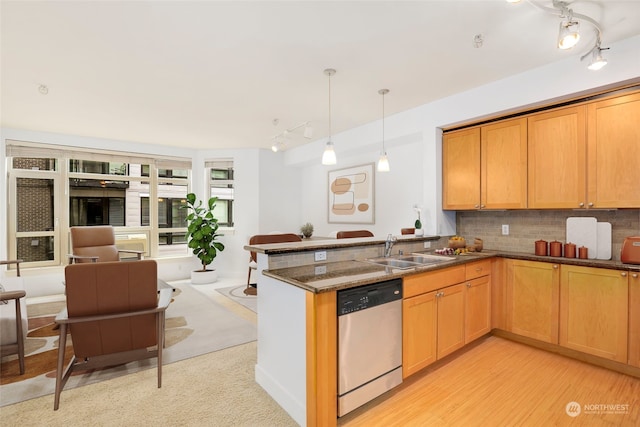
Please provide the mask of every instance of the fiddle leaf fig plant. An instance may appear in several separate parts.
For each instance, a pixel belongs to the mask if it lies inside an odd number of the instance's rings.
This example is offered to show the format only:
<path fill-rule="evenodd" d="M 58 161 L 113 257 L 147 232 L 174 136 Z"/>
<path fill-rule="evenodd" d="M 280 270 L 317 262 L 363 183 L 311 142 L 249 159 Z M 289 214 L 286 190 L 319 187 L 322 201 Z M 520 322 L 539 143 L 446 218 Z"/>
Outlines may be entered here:
<path fill-rule="evenodd" d="M 188 224 L 187 231 L 188 246 L 192 251 L 200 260 L 202 264 L 202 271 L 206 271 L 209 264 L 211 264 L 219 252 L 223 251 L 225 247 L 217 238 L 223 235 L 218 233 L 218 219 L 212 214 L 218 197 L 212 197 L 208 200 L 207 205 L 203 206 L 202 200 L 197 200 L 195 193 L 189 193 L 186 197 L 186 204 L 183 208 L 191 211 L 186 218 Z"/>

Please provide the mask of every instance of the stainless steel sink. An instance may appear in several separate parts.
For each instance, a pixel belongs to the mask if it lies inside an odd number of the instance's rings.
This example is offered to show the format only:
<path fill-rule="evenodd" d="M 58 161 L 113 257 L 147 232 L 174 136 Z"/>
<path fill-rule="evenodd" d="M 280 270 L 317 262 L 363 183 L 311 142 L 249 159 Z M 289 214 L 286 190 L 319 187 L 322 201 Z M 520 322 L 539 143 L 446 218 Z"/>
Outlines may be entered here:
<path fill-rule="evenodd" d="M 381 265 L 388 267 L 400 269 L 408 269 L 416 267 L 420 265 L 417 263 L 389 257 L 390 258 L 385 258 L 367 259 L 366 261 L 376 264 Z"/>
<path fill-rule="evenodd" d="M 434 265 L 453 260 L 454 258 L 444 256 L 420 254 L 410 254 L 408 255 L 399 255 L 383 258 L 374 258 L 365 260 L 368 262 L 393 268 L 402 269 L 407 269 L 425 266 Z"/>

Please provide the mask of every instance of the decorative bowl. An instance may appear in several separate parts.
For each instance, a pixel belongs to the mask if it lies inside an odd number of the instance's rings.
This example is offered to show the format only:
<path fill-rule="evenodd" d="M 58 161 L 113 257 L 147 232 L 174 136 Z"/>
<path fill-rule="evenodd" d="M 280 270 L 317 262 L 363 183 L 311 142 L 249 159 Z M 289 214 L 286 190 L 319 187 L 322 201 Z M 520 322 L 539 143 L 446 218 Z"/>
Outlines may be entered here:
<path fill-rule="evenodd" d="M 449 239 L 448 246 L 453 249 L 464 248 L 466 247 L 466 242 L 464 238 L 461 238 L 457 239 Z"/>

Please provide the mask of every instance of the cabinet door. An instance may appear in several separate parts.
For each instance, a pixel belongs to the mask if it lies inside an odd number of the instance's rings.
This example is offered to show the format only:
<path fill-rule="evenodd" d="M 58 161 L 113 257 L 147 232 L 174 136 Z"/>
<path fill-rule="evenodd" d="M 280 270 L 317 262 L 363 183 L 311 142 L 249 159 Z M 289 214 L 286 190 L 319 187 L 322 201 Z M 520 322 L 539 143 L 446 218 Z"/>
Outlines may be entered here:
<path fill-rule="evenodd" d="M 438 297 L 437 300 L 437 357 L 439 359 L 464 346 L 464 301 L 466 288 L 464 283 L 445 288 L 437 292 Z"/>
<path fill-rule="evenodd" d="M 640 208 L 640 169 L 638 162 L 640 155 L 640 93 L 633 94 L 593 103 L 588 105 L 588 132 L 587 136 L 588 158 L 588 203 L 594 207 L 601 208 Z"/>
<path fill-rule="evenodd" d="M 481 208 L 492 209 L 515 209 L 527 207 L 527 118 L 508 120 L 481 127 Z"/>
<path fill-rule="evenodd" d="M 550 263 L 518 260 L 506 260 L 507 275 L 506 288 L 506 322 L 507 330 L 516 334 L 555 344 L 558 344 L 559 300 L 559 265 Z"/>
<path fill-rule="evenodd" d="M 476 209 L 480 208 L 480 127 L 451 132 L 443 135 L 443 165 L 443 209 L 457 210 Z"/>
<path fill-rule="evenodd" d="M 633 366 L 640 367 L 640 273 L 632 272 L 629 277 L 629 342 L 629 348 L 628 363 Z"/>
<path fill-rule="evenodd" d="M 409 298 L 403 300 L 403 317 L 402 321 L 403 325 L 402 331 L 403 345 L 403 378 L 406 378 L 430 364 L 436 361 L 437 313 L 436 291 Z"/>
<path fill-rule="evenodd" d="M 465 314 L 464 318 L 465 322 L 465 344 L 470 342 L 490 332 L 491 330 L 491 281 L 490 276 L 484 276 L 469 281 L 465 284 L 466 288 L 465 307 Z"/>
<path fill-rule="evenodd" d="M 577 106 L 534 115 L 528 118 L 528 208 L 532 209 L 549 208 L 555 209 L 562 208 L 576 208 L 585 207 L 586 195 L 586 106 Z"/>
<path fill-rule="evenodd" d="M 627 272 L 597 268 L 563 265 L 561 268 L 560 311 L 560 345 L 580 351 L 627 364 L 628 315 L 628 285 Z"/>

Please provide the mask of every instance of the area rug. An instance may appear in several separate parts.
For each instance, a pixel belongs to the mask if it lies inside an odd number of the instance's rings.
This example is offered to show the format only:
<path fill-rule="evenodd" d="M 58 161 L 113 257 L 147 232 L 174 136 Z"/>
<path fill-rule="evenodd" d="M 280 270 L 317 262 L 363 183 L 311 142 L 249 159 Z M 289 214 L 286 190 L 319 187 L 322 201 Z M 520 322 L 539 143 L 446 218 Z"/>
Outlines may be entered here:
<path fill-rule="evenodd" d="M 235 286 L 223 288 L 216 289 L 216 291 L 238 303 L 246 307 L 255 313 L 257 313 L 257 295 L 248 295 L 244 294 L 244 290 L 246 287 L 246 285 L 241 285 L 239 286 Z"/>
<path fill-rule="evenodd" d="M 257 334 L 255 325 L 232 312 L 210 298 L 195 290 L 188 284 L 175 284 L 176 291 L 166 314 L 166 345 L 163 353 L 164 365 L 196 356 L 256 340 Z M 29 318 L 29 331 L 25 346 L 25 374 L 20 376 L 17 358 L 2 362 L 0 376 L 0 407 L 32 398 L 54 393 L 55 385 L 55 370 L 57 355 L 58 334 L 54 327 L 53 319 L 63 306 L 64 302 L 29 305 L 27 311 Z M 65 390 L 79 386 L 93 383 L 156 367 L 156 361 L 151 359 L 74 375 L 66 383 Z M 71 356 L 71 349 L 67 349 L 67 362 Z"/>

